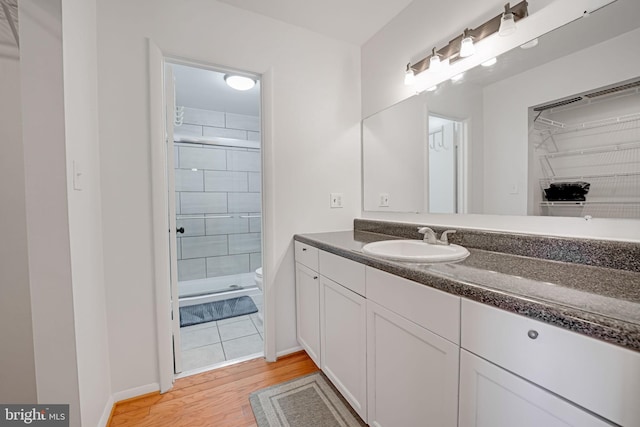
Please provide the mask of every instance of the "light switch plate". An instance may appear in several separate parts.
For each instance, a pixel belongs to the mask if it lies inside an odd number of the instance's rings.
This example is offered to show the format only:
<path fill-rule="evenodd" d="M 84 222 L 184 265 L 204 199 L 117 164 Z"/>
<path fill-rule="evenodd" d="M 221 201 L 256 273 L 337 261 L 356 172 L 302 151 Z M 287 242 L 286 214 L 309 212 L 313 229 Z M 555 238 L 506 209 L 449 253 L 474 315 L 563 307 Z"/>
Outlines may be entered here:
<path fill-rule="evenodd" d="M 387 193 L 380 193 L 379 196 L 379 207 L 389 207 L 389 194 Z"/>
<path fill-rule="evenodd" d="M 343 193 L 330 193 L 330 207 L 333 208 L 342 208 L 343 206 Z"/>

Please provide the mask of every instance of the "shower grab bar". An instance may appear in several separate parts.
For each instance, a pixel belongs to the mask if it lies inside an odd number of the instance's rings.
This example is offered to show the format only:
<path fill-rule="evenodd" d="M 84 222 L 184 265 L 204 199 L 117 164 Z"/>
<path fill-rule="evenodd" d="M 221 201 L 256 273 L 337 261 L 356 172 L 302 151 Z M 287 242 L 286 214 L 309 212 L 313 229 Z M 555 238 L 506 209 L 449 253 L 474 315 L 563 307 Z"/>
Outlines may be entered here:
<path fill-rule="evenodd" d="M 240 218 L 261 218 L 261 215 L 241 215 Z"/>

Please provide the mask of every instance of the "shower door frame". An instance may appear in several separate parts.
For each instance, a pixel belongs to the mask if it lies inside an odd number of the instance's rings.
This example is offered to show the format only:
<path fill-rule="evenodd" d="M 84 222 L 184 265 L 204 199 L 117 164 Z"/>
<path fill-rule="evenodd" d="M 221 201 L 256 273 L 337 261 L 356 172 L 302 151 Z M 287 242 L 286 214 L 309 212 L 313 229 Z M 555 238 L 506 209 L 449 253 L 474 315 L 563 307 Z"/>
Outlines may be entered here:
<path fill-rule="evenodd" d="M 151 38 L 147 38 L 149 69 L 149 115 L 151 156 L 153 236 L 158 352 L 159 384 L 160 392 L 164 393 L 172 388 L 175 379 L 173 337 L 175 333 L 173 319 L 179 318 L 178 301 L 173 308 L 171 293 L 171 233 L 175 234 L 175 214 L 171 229 L 169 217 L 169 201 L 168 156 L 173 157 L 173 138 L 167 138 L 166 132 L 167 110 L 167 97 L 165 83 L 165 63 L 169 62 L 216 70 L 237 71 L 231 68 L 202 63 L 163 53 Z M 272 142 L 273 118 L 272 114 L 273 92 L 273 68 L 260 73 L 254 72 L 261 80 L 261 136 L 262 188 L 261 192 L 262 216 L 262 239 L 264 314 L 264 354 L 267 361 L 276 361 L 275 319 L 271 311 L 275 304 L 275 293 L 271 290 L 272 275 L 270 266 L 276 266 L 275 253 L 274 218 L 275 204 L 265 196 L 273 189 L 274 179 L 273 175 L 274 163 Z"/>

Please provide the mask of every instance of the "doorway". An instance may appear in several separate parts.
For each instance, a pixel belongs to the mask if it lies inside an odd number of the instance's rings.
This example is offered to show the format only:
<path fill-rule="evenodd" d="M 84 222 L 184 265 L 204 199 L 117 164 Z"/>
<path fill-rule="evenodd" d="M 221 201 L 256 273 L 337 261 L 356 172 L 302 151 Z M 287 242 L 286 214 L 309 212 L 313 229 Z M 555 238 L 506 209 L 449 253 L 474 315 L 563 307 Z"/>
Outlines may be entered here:
<path fill-rule="evenodd" d="M 465 171 L 463 154 L 464 146 L 465 122 L 437 115 L 429 114 L 428 119 L 428 209 L 429 213 L 465 213 L 465 204 L 464 175 Z"/>
<path fill-rule="evenodd" d="M 169 61 L 165 65 L 165 85 L 167 117 L 169 211 L 170 235 L 171 286 L 173 319 L 174 373 L 186 375 L 264 355 L 262 272 L 262 167 L 260 100 L 260 79 L 256 75 L 224 71 Z M 238 75 L 247 86 L 234 90 L 231 82 Z"/>

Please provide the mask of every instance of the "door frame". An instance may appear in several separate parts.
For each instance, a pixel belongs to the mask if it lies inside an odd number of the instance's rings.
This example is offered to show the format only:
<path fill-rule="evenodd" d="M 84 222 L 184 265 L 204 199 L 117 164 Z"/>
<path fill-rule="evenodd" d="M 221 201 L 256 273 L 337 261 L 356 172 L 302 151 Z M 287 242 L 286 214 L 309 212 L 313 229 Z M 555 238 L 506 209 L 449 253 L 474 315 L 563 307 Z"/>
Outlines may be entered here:
<path fill-rule="evenodd" d="M 164 67 L 166 62 L 177 63 L 221 71 L 237 71 L 227 67 L 208 64 L 183 58 L 179 56 L 166 54 L 151 39 L 147 37 L 149 74 L 149 124 L 152 194 L 153 246 L 154 252 L 154 286 L 156 297 L 156 316 L 158 351 L 158 363 L 160 392 L 164 393 L 172 388 L 175 377 L 174 368 L 172 311 L 171 300 L 170 237 L 171 230 L 169 214 L 169 183 L 167 177 L 167 162 L 166 119 L 165 74 Z M 261 87 L 261 116 L 262 206 L 262 250 L 264 311 L 263 315 L 264 333 L 264 352 L 266 361 L 276 361 L 275 318 L 274 314 L 275 296 L 272 283 L 273 279 L 272 266 L 276 266 L 275 253 L 274 218 L 275 206 L 267 196 L 274 189 L 273 164 L 274 164 L 272 107 L 273 103 L 273 68 L 262 72 L 251 72 L 260 77 Z"/>

